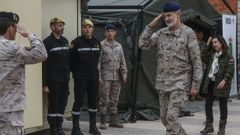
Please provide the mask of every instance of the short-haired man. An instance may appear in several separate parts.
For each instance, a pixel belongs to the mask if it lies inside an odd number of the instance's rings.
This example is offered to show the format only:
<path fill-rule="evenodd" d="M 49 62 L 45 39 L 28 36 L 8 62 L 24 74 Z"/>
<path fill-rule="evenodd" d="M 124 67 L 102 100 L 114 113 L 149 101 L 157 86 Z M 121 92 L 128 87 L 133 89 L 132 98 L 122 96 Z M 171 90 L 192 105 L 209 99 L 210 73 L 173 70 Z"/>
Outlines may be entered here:
<path fill-rule="evenodd" d="M 23 135 L 23 128 L 24 126 L 23 115 L 25 104 L 25 64 L 32 64 L 39 63 L 43 61 L 47 58 L 47 53 L 45 48 L 42 42 L 38 37 L 31 33 L 25 30 L 22 26 L 18 25 L 19 19 L 18 15 L 15 13 L 2 11 L 0 14 L 0 75 L 0 135 Z M 21 36 L 28 39 L 31 45 L 30 47 L 26 47 L 23 45 L 14 41 L 16 36 L 17 30 Z"/>
<path fill-rule="evenodd" d="M 105 33 L 105 37 L 106 37 L 101 43 L 101 52 L 99 61 L 100 83 L 100 110 L 101 114 L 100 119 L 100 129 L 106 129 L 106 118 L 107 110 L 109 110 L 110 114 L 109 125 L 110 127 L 123 128 L 123 124 L 119 123 L 117 120 L 117 106 L 119 98 L 119 96 L 121 88 L 121 81 L 125 83 L 127 78 L 127 68 L 126 64 L 122 47 L 122 45 L 115 40 L 116 32 L 116 27 L 112 24 L 106 24 L 105 29 L 106 29 Z"/>
<path fill-rule="evenodd" d="M 67 39 L 66 38 L 62 36 L 64 28 L 65 23 L 62 19 L 58 17 L 55 17 L 50 20 L 50 24 L 51 34 L 43 41 L 46 48 L 48 54 L 48 58 L 47 59 L 43 64 L 43 90 L 48 93 L 48 114 L 47 116 L 50 127 L 51 135 L 64 135 L 64 133 L 62 127 L 63 117 L 65 110 L 69 93 L 69 84 L 68 86 L 69 80 L 70 71 L 69 52 L 69 43 Z"/>
<path fill-rule="evenodd" d="M 96 126 L 96 114 L 98 110 L 99 88 L 99 79 L 98 62 L 100 54 L 100 41 L 96 38 L 93 35 L 94 26 L 92 21 L 88 19 L 84 19 L 82 22 L 82 36 L 80 36 L 74 39 L 71 43 L 70 49 L 71 69 L 73 75 L 74 83 L 74 102 L 72 110 L 73 126 L 72 131 L 72 135 L 83 135 L 83 134 L 80 129 L 79 124 L 80 111 L 83 104 L 84 96 L 85 98 L 85 93 L 87 93 L 88 100 L 89 122 L 90 122 L 89 129 L 89 133 L 93 134 L 94 135 L 101 135 L 101 133 Z"/>
<path fill-rule="evenodd" d="M 178 3 L 170 2 L 165 3 L 163 8 L 163 12 L 149 23 L 141 35 L 139 41 L 139 47 L 147 49 L 152 47 L 157 49 L 157 59 L 158 59 L 156 82 L 156 88 L 159 92 L 160 106 L 160 117 L 164 126 L 166 127 L 166 135 L 186 135 L 186 132 L 178 121 L 178 117 L 182 108 L 183 108 L 186 103 L 188 99 L 188 92 L 192 95 L 197 95 L 198 91 L 201 81 L 202 75 L 202 65 L 200 57 L 200 52 L 197 40 L 195 34 L 193 30 L 182 23 L 180 18 L 181 14 L 180 7 Z M 163 17 L 167 27 L 161 29 L 153 34 L 153 29 L 159 22 L 161 17 Z"/>

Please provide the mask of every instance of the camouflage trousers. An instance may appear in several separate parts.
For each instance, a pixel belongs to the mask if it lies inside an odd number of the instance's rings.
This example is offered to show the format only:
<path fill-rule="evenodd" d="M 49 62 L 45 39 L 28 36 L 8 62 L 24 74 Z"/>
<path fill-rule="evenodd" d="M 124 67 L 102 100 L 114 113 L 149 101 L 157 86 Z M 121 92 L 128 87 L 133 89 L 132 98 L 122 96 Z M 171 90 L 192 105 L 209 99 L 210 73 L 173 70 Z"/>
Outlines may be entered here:
<path fill-rule="evenodd" d="M 180 112 L 183 108 L 187 102 L 188 98 L 187 92 L 186 92 L 183 90 L 165 91 L 161 91 L 160 89 L 159 93 L 160 107 L 160 117 L 163 124 L 166 128 L 166 135 L 187 135 L 186 131 L 185 131 L 181 125 L 178 120 L 178 116 L 180 115 Z"/>
<path fill-rule="evenodd" d="M 23 135 L 23 111 L 17 111 L 15 112 L 0 112 L 0 135 Z"/>
<path fill-rule="evenodd" d="M 100 87 L 100 111 L 102 114 L 106 114 L 108 109 L 110 113 L 115 114 L 117 113 L 117 105 L 119 100 L 119 96 L 121 87 L 121 85 L 120 81 L 113 81 L 103 80 L 103 82 L 101 86 Z"/>

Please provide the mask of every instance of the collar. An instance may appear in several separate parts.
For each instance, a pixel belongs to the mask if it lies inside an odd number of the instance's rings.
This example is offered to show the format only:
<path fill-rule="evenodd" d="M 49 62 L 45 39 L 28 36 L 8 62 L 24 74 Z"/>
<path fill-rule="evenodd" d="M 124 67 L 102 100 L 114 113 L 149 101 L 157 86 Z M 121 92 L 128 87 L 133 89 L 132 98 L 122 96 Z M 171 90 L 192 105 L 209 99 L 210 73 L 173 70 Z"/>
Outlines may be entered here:
<path fill-rule="evenodd" d="M 58 39 L 55 37 L 53 33 L 52 32 L 50 36 L 55 40 L 61 40 L 62 39 L 62 35 L 61 34 L 59 39 Z"/>
<path fill-rule="evenodd" d="M 174 35 L 178 37 L 180 37 L 182 30 L 184 26 L 182 23 L 179 28 L 175 31 L 173 32 L 169 30 L 171 29 L 167 28 L 167 31 L 165 33 L 168 35 Z"/>
<path fill-rule="evenodd" d="M 214 57 L 218 58 L 222 53 L 222 51 L 218 52 L 215 52 Z"/>
<path fill-rule="evenodd" d="M 113 47 L 117 45 L 116 41 L 114 40 L 113 44 L 111 44 L 111 43 L 107 41 L 107 39 L 104 40 L 104 41 L 107 46 L 112 46 L 110 47 L 114 46 Z"/>
<path fill-rule="evenodd" d="M 0 39 L 5 42 L 6 41 L 10 41 L 3 36 L 0 36 Z"/>

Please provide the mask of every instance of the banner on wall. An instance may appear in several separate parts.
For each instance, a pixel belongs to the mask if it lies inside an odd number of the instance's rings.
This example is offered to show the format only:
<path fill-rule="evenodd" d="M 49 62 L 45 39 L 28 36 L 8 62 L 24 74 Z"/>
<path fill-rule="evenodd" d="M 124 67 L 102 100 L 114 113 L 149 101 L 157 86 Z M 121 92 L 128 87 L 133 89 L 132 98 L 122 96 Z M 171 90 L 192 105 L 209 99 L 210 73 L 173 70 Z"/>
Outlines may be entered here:
<path fill-rule="evenodd" d="M 232 55 L 234 59 L 234 63 L 236 66 L 237 62 L 237 52 L 236 37 L 237 19 L 236 15 L 225 15 L 225 13 L 222 17 L 222 24 L 223 36 L 227 43 L 229 48 L 229 51 Z M 232 85 L 231 89 L 230 96 L 237 95 L 237 72 L 236 67 L 235 65 L 234 72 L 234 77 L 233 75 Z"/>

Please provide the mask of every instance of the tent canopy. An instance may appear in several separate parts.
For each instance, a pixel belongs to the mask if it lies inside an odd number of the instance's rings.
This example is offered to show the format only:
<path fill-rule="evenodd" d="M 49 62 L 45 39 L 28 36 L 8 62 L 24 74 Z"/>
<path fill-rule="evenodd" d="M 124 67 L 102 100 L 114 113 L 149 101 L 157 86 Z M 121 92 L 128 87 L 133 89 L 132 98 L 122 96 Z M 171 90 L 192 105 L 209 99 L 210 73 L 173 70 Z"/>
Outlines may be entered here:
<path fill-rule="evenodd" d="M 143 8 L 151 2 L 153 1 L 151 0 L 90 0 L 90 2 L 88 4 L 89 9 L 136 9 Z"/>
<path fill-rule="evenodd" d="M 209 4 L 207 0 L 156 0 L 149 5 L 149 6 L 144 9 L 147 12 L 151 12 L 153 14 L 160 13 L 164 4 L 165 3 L 169 1 L 178 2 L 180 4 L 182 12 L 183 11 L 188 9 L 192 9 L 196 11 L 202 15 L 206 16 L 207 18 L 214 19 L 220 19 L 221 17 L 221 15 Z"/>

